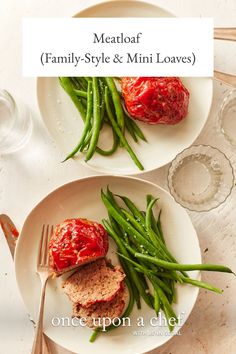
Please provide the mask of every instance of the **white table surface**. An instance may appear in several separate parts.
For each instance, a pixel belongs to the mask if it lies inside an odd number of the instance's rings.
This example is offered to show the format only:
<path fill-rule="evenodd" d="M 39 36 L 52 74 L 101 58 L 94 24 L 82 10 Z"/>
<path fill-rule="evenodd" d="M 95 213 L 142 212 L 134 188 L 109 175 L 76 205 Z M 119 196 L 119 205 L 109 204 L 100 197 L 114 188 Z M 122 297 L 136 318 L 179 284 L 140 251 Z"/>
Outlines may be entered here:
<path fill-rule="evenodd" d="M 28 144 L 20 152 L 6 156 L 0 156 L 0 213 L 7 213 L 13 220 L 20 230 L 25 218 L 34 205 L 53 189 L 69 181 L 85 176 L 94 174 L 92 171 L 72 161 L 65 164 L 60 164 L 62 154 L 50 138 L 41 122 L 36 100 L 35 79 L 21 77 L 21 18 L 25 16 L 71 16 L 83 8 L 99 1 L 71 0 L 42 0 L 38 1 L 26 0 L 0 0 L 0 87 L 6 89 L 26 102 L 33 112 L 34 128 L 33 134 Z M 203 279 L 211 281 L 225 290 L 222 296 L 201 290 L 193 311 L 181 332 L 181 336 L 177 336 L 161 347 L 151 352 L 162 354 L 233 354 L 236 350 L 236 283 L 233 277 L 220 274 L 204 274 Z M 0 237 L 0 354 L 30 354 L 33 338 L 33 329 L 16 288 L 13 264 L 4 237 Z M 230 197 L 222 206 L 208 213 L 189 213 L 198 233 L 204 261 L 218 262 L 226 264 L 236 270 L 236 193 L 234 188 Z M 236 0 L 152 0 L 151 2 L 163 7 L 179 16 L 203 16 L 214 17 L 215 26 L 236 26 Z M 209 119 L 197 142 L 210 144 L 220 147 L 232 161 L 235 171 L 236 167 L 236 150 L 231 148 L 217 132 L 215 128 L 218 110 L 223 96 L 230 88 L 214 82 L 214 99 Z M 215 42 L 215 68 L 236 74 L 236 43 L 224 42 Z M 166 178 L 168 165 L 154 172 L 145 174 L 141 177 L 152 181 L 167 189 Z M 69 354 L 69 352 L 51 343 L 52 354 Z"/>

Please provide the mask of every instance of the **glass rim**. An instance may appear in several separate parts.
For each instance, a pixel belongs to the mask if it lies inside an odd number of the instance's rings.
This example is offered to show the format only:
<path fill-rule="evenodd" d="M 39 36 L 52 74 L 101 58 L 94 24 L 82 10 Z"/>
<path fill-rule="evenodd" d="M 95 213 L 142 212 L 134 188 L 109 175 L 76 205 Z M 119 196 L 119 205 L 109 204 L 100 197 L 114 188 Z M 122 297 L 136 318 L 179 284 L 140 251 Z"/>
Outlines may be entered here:
<path fill-rule="evenodd" d="M 189 210 L 190 211 L 201 213 L 206 212 L 208 212 L 217 208 L 224 203 L 231 194 L 234 187 L 235 175 L 233 166 L 230 160 L 224 152 L 218 148 L 209 144 L 196 144 L 190 146 L 186 148 L 176 155 L 174 159 L 171 162 L 168 168 L 167 175 L 167 183 L 169 191 L 172 196 L 176 202 L 184 208 Z M 183 154 L 187 151 L 193 148 L 203 148 L 209 148 L 215 150 L 222 155 L 229 164 L 230 170 L 231 168 L 232 178 L 232 182 L 228 193 L 225 197 L 218 205 L 202 210 L 197 210 L 189 206 L 185 206 L 180 203 L 177 199 L 175 195 L 176 194 L 172 192 L 173 188 L 171 184 L 171 177 L 170 179 L 171 173 L 171 168 L 173 167 L 173 163 Z"/>
<path fill-rule="evenodd" d="M 7 100 L 10 104 L 10 113 L 13 114 L 16 112 L 17 108 L 16 103 L 12 95 L 5 89 L 0 89 L 0 99 L 1 97 Z"/>

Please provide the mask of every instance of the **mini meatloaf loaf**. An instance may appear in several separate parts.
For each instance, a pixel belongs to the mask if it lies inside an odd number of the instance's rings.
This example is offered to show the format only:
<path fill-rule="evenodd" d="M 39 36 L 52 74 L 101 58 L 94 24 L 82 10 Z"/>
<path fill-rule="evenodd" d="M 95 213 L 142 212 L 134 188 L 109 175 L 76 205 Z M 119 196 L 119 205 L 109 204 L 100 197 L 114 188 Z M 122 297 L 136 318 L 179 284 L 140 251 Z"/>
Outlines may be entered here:
<path fill-rule="evenodd" d="M 97 303 L 106 302 L 113 300 L 118 292 L 121 290 L 125 276 L 120 266 L 113 267 L 104 258 L 96 261 L 83 266 L 77 271 L 73 274 L 63 283 L 63 287 L 64 291 L 72 302 L 84 307 L 85 308 Z"/>
<path fill-rule="evenodd" d="M 96 222 L 80 218 L 75 218 L 73 219 L 68 219 L 56 226 L 55 230 L 51 238 L 49 246 L 50 266 L 53 271 L 58 275 L 75 268 L 103 257 L 107 254 L 108 248 L 108 235 L 102 225 Z"/>

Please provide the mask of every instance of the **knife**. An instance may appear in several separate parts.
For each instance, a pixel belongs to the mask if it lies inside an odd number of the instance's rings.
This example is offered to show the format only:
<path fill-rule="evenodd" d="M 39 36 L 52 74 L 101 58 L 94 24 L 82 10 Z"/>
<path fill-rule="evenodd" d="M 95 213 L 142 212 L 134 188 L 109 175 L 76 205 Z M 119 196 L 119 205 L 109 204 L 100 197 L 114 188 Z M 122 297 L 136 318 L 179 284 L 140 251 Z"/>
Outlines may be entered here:
<path fill-rule="evenodd" d="M 19 234 L 19 233 L 13 222 L 8 216 L 4 214 L 0 214 L 0 224 L 6 239 L 11 255 L 14 261 L 14 256 L 16 244 Z M 45 335 L 43 335 L 43 353 L 41 354 L 50 354 L 49 345 L 48 347 L 47 341 L 45 337 Z M 34 323 L 35 322 L 30 319 L 30 321 Z"/>
<path fill-rule="evenodd" d="M 4 234 L 13 259 L 14 259 L 14 255 L 16 244 L 17 238 L 18 240 L 19 233 L 16 228 L 14 224 L 10 218 L 6 215 L 5 214 L 1 214 L 0 217 L 0 224 L 2 228 Z"/>

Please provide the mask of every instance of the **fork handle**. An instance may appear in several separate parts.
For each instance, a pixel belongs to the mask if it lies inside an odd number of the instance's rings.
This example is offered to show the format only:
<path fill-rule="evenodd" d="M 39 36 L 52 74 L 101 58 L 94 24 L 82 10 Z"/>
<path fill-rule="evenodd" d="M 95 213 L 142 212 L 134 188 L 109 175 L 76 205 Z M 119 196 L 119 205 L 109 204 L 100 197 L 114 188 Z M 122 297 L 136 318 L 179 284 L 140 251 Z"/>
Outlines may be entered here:
<path fill-rule="evenodd" d="M 215 28 L 214 31 L 214 38 L 217 39 L 223 40 L 236 41 L 236 28 L 234 27 L 230 28 Z"/>
<path fill-rule="evenodd" d="M 43 318 L 44 312 L 45 294 L 46 286 L 48 278 L 48 275 L 45 275 L 47 276 L 41 278 L 42 284 L 40 299 L 40 301 L 39 314 L 36 328 L 34 341 L 32 349 L 31 354 L 43 354 Z"/>

